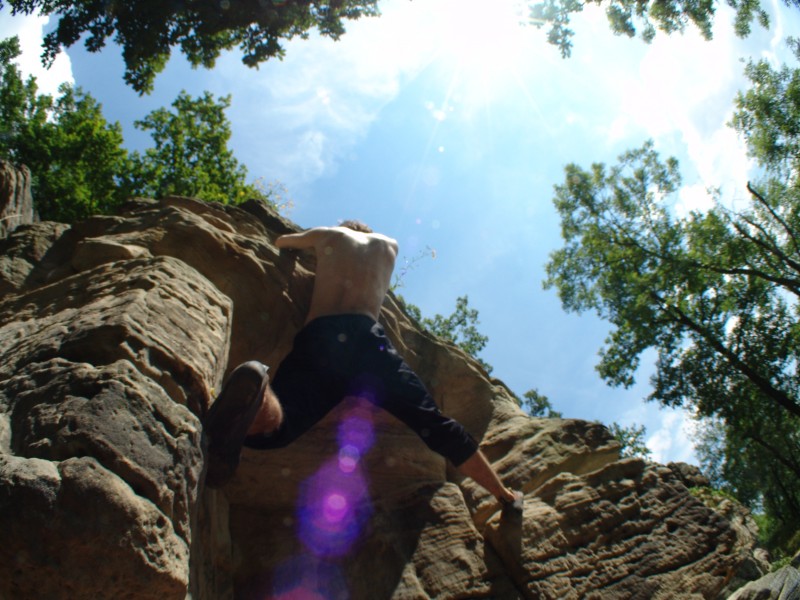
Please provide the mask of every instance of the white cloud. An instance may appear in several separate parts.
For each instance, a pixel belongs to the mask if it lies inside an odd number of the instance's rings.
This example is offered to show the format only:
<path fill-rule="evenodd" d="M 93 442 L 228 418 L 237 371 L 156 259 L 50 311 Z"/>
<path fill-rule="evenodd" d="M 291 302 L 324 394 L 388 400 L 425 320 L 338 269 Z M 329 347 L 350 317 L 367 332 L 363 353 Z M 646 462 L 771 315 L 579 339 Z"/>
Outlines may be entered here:
<path fill-rule="evenodd" d="M 382 16 L 346 23 L 347 32 L 338 42 L 316 36 L 287 44 L 285 60 L 265 63 L 258 72 L 244 70 L 235 51 L 219 60 L 215 76 L 222 78 L 235 99 L 230 114 L 232 122 L 269 122 L 270 134 L 266 137 L 254 127 L 242 137 L 252 136 L 243 145 L 258 155 L 246 158 L 248 165 L 267 165 L 271 176 L 278 177 L 294 189 L 319 177 L 334 174 L 338 165 L 366 135 L 384 107 L 396 98 L 405 84 L 437 61 L 438 68 L 452 67 L 452 72 L 443 71 L 443 96 L 432 100 L 409 118 L 432 117 L 438 124 L 455 116 L 456 106 L 462 118 L 481 103 L 491 100 L 490 88 L 497 84 L 500 73 L 510 73 L 520 60 L 530 60 L 530 53 L 517 51 L 507 34 L 509 23 L 519 30 L 519 39 L 538 39 L 538 31 L 517 27 L 509 12 L 516 0 L 501 0 L 487 23 L 484 0 L 427 0 L 423 2 L 388 0 L 381 5 Z M 302 151 L 310 136 L 319 142 L 322 153 L 306 155 Z M 502 35 L 504 44 L 495 44 L 492 35 Z M 477 92 L 474 85 L 479 78 L 482 86 Z M 476 39 L 476 31 L 482 31 L 482 38 Z"/>
<path fill-rule="evenodd" d="M 65 82 L 74 83 L 69 57 L 63 52 L 58 56 L 50 69 L 45 69 L 42 65 L 41 60 L 43 33 L 49 19 L 45 17 L 17 15 L 12 17 L 7 7 L 0 11 L 1 18 L 0 23 L 0 39 L 5 39 L 15 35 L 19 37 L 20 47 L 22 53 L 17 62 L 21 71 L 25 77 L 32 75 L 36 77 L 40 92 L 55 95 L 60 84 Z"/>
<path fill-rule="evenodd" d="M 232 121 L 263 122 L 271 124 L 269 137 L 256 127 L 248 134 L 255 137 L 248 145 L 259 155 L 247 161 L 251 164 L 267 165 L 273 176 L 280 178 L 294 189 L 335 171 L 337 165 L 365 135 L 383 107 L 397 96 L 404 80 L 413 76 L 431 60 L 433 49 L 430 44 L 432 24 L 421 17 L 423 7 L 418 3 L 395 1 L 382 6 L 382 16 L 348 23 L 346 34 L 337 42 L 317 36 L 287 44 L 285 61 L 269 61 L 258 71 L 247 70 L 245 77 L 236 52 L 220 59 L 217 74 L 227 81 L 236 99 L 231 114 Z M 416 33 L 413 41 L 409 32 Z"/>
<path fill-rule="evenodd" d="M 651 459 L 659 463 L 678 462 L 697 463 L 692 437 L 696 427 L 696 423 L 687 412 L 679 409 L 670 409 L 664 408 L 659 410 L 657 429 L 649 435 L 646 444 L 652 453 Z"/>
<path fill-rule="evenodd" d="M 704 212 L 710 209 L 713 205 L 713 197 L 709 192 L 707 187 L 701 183 L 694 183 L 694 184 L 682 187 L 679 191 L 679 199 L 675 209 L 677 216 L 682 218 L 687 216 L 692 211 Z"/>
<path fill-rule="evenodd" d="M 790 55 L 786 41 L 787 36 L 794 36 L 800 28 L 800 13 L 779 0 L 771 0 L 767 8 L 770 14 L 771 33 L 772 33 L 769 45 L 771 50 L 763 52 L 762 56 L 772 61 L 776 66 L 787 60 Z"/>
<path fill-rule="evenodd" d="M 640 63 L 638 74 L 631 76 L 625 84 L 621 113 L 637 128 L 656 140 L 677 135 L 684 145 L 702 186 L 710 186 L 732 181 L 739 183 L 743 173 L 742 167 L 748 165 L 744 147 L 727 125 L 736 92 L 746 86 L 741 64 L 735 58 L 741 54 L 741 44 L 728 25 L 733 18 L 731 9 L 721 6 L 717 14 L 714 40 L 704 40 L 695 29 L 690 27 L 683 35 L 659 35 L 647 49 Z"/>
<path fill-rule="evenodd" d="M 623 140 L 629 137 L 631 133 L 631 126 L 630 119 L 626 116 L 619 116 L 613 119 L 613 120 L 608 128 L 607 135 L 608 140 L 613 143 Z"/>
<path fill-rule="evenodd" d="M 747 154 L 747 149 L 743 139 L 733 129 L 723 124 L 709 134 L 705 135 L 697 129 L 687 129 L 684 136 L 687 143 L 687 152 L 701 182 L 706 186 L 720 187 L 723 193 L 723 199 L 729 199 L 740 194 L 745 189 L 749 173 L 755 164 Z M 726 117 L 722 123 L 728 123 L 732 116 L 732 109 L 724 113 Z"/>

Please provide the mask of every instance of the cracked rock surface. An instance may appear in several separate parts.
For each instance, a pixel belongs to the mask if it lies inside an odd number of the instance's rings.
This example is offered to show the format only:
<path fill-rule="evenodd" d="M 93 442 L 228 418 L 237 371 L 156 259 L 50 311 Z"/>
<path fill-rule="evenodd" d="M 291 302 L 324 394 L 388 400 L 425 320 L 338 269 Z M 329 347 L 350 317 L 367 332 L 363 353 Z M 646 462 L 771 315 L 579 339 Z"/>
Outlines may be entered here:
<path fill-rule="evenodd" d="M 257 359 L 276 369 L 304 321 L 313 282 L 313 258 L 279 253 L 274 238 L 297 228 L 257 202 L 235 208 L 170 197 L 162 202 L 135 200 L 116 216 L 97 216 L 70 227 L 44 223 L 18 226 L 0 246 L 0 598 L 301 598 L 310 597 L 364 599 L 717 598 L 751 552 L 754 541 L 692 495 L 673 469 L 635 459 L 620 460 L 617 444 L 603 425 L 570 419 L 533 419 L 521 412 L 509 390 L 459 350 L 423 332 L 390 294 L 380 319 L 399 351 L 427 384 L 443 411 L 463 422 L 508 484 L 526 493 L 523 514 L 510 514 L 471 481 L 463 479 L 401 423 L 363 400 L 350 397 L 298 441 L 284 449 L 265 452 L 245 450 L 237 476 L 221 490 L 204 490 L 202 419 L 227 373 L 244 360 Z M 342 436 L 364 441 L 356 453 Z"/>

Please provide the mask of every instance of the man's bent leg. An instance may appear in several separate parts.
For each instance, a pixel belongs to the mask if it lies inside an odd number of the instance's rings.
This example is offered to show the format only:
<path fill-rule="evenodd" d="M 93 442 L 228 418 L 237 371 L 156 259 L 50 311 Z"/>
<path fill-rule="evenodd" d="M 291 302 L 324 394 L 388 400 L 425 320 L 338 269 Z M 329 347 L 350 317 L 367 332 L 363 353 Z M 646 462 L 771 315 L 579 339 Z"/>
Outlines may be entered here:
<path fill-rule="evenodd" d="M 515 492 L 504 485 L 495 471 L 482 452 L 478 449 L 473 455 L 464 462 L 456 467 L 461 473 L 475 481 L 503 503 L 513 503 L 519 499 Z"/>
<path fill-rule="evenodd" d="M 208 442 L 208 457 L 206 477 L 206 485 L 213 488 L 220 487 L 229 481 L 239 464 L 242 445 L 249 429 L 263 404 L 269 381 L 267 367 L 256 361 L 250 361 L 239 366 L 232 372 L 205 418 L 203 424 L 204 434 Z"/>

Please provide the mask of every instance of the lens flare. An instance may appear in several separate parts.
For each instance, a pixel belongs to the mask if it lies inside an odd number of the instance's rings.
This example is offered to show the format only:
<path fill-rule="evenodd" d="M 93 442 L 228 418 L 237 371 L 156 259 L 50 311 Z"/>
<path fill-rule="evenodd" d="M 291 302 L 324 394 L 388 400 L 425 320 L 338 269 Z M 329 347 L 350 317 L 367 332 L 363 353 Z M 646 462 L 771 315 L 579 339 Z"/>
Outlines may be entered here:
<path fill-rule="evenodd" d="M 358 538 L 371 511 L 366 483 L 359 469 L 355 468 L 349 472 L 341 469 L 338 458 L 328 462 L 313 476 L 303 484 L 299 500 L 298 519 L 299 536 L 308 550 L 318 557 L 336 557 L 346 553 Z"/>
<path fill-rule="evenodd" d="M 298 535 L 308 551 L 320 559 L 330 559 L 340 557 L 347 553 L 360 536 L 366 521 L 371 513 L 368 489 L 361 467 L 361 459 L 374 443 L 375 439 L 371 405 L 356 404 L 341 420 L 337 433 L 338 453 L 327 462 L 312 476 L 302 484 L 298 501 L 297 518 Z"/>
<path fill-rule="evenodd" d="M 277 596 L 273 596 L 273 600 L 328 600 L 328 598 L 321 594 L 303 587 L 298 587 L 281 594 Z"/>
<path fill-rule="evenodd" d="M 355 470 L 358 465 L 360 458 L 360 452 L 354 445 L 345 445 L 339 452 L 338 460 L 339 462 L 339 469 L 345 473 L 350 473 Z"/>
<path fill-rule="evenodd" d="M 371 419 L 368 414 L 357 414 L 347 416 L 341 423 L 338 432 L 338 439 L 339 447 L 343 449 L 349 447 L 353 449 L 361 455 L 365 454 L 374 443 L 374 428 Z"/>
<path fill-rule="evenodd" d="M 328 523 L 333 524 L 338 524 L 347 516 L 349 507 L 347 499 L 345 496 L 337 492 L 333 492 L 326 497 L 323 503 L 323 514 Z"/>

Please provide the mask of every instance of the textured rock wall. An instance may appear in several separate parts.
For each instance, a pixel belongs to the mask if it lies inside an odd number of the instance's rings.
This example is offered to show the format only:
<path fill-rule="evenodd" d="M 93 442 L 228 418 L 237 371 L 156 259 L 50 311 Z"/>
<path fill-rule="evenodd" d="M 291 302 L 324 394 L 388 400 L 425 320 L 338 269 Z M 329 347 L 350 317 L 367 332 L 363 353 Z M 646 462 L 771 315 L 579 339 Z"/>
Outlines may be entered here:
<path fill-rule="evenodd" d="M 272 598 L 420 599 L 425 598 L 715 598 L 745 560 L 753 542 L 692 496 L 673 469 L 636 460 L 618 460 L 618 446 L 603 426 L 578 420 L 532 419 L 523 414 L 502 382 L 489 378 L 472 358 L 419 330 L 390 296 L 380 318 L 393 342 L 427 384 L 443 410 L 465 424 L 506 481 L 526 494 L 523 515 L 504 513 L 484 490 L 459 476 L 401 423 L 358 398 L 349 398 L 289 448 L 266 452 L 245 450 L 238 475 L 223 490 L 204 490 L 201 419 L 226 373 L 244 360 L 258 359 L 276 369 L 303 323 L 313 283 L 313 259 L 280 254 L 272 242 L 294 227 L 256 202 L 239 209 L 172 197 L 162 202 L 136 201 L 118 216 L 96 217 L 69 228 L 45 223 L 17 228 L 0 249 L 0 598 Z"/>
<path fill-rule="evenodd" d="M 794 600 L 800 597 L 800 553 L 793 558 L 791 563 L 781 568 L 745 585 L 730 596 L 730 600 Z"/>

